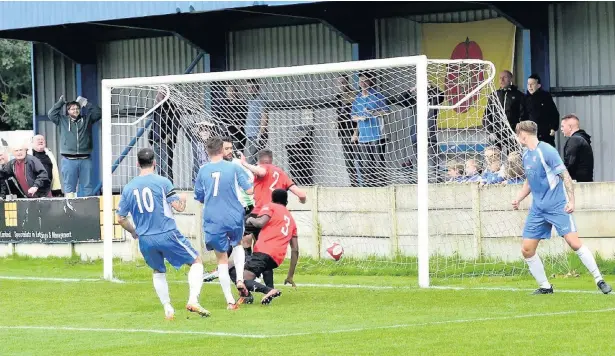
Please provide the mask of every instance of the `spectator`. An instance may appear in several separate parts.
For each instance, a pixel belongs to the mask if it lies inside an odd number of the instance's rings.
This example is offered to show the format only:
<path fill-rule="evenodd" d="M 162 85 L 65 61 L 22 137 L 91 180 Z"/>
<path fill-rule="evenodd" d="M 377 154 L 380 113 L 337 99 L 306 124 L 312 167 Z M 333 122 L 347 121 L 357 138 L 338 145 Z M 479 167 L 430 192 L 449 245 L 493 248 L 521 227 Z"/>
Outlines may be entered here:
<path fill-rule="evenodd" d="M 430 178 L 435 178 L 438 164 L 438 138 L 437 140 L 438 129 L 437 125 L 438 113 L 438 109 L 429 109 L 427 122 L 428 126 L 428 139 L 429 171 Z M 413 108 L 416 115 L 416 88 L 414 87 L 398 97 L 389 99 L 389 105 L 396 104 L 406 108 Z M 444 92 L 430 82 L 427 90 L 428 100 L 428 105 L 433 106 L 441 105 L 444 100 Z M 413 146 L 413 152 L 417 153 L 417 142 L 416 125 L 410 126 L 410 140 Z M 411 167 L 414 165 L 415 157 L 411 157 L 408 161 L 402 164 L 402 167 Z"/>
<path fill-rule="evenodd" d="M 343 154 L 346 168 L 350 181 L 352 187 L 358 187 L 358 177 L 355 165 L 357 150 L 357 142 L 358 134 L 357 123 L 352 120 L 352 106 L 357 94 L 355 90 L 349 82 L 348 74 L 345 74 L 338 78 L 338 85 L 341 89 L 340 93 L 336 96 L 336 105 L 338 136 L 342 144 Z"/>
<path fill-rule="evenodd" d="M 464 181 L 464 176 L 463 178 L 464 170 L 464 166 L 463 164 L 453 160 L 454 161 L 450 161 L 447 165 L 447 178 L 446 182 L 455 182 L 459 183 Z"/>
<path fill-rule="evenodd" d="M 2 199 L 6 199 L 6 196 L 10 194 L 9 182 L 6 178 L 2 177 L 1 179 L 0 177 L 0 198 Z M 10 161 L 8 153 L 5 151 L 4 147 L 0 147 L 0 172 L 6 164 Z"/>
<path fill-rule="evenodd" d="M 358 123 L 358 133 L 359 151 L 361 156 L 360 165 L 360 170 L 364 186 L 382 186 L 386 185 L 385 166 L 385 152 L 386 142 L 382 134 L 381 125 L 381 116 L 388 114 L 389 108 L 386 103 L 385 97 L 373 88 L 373 83 L 370 75 L 363 72 L 359 77 L 359 84 L 361 91 L 354 100 L 352 107 L 352 120 Z"/>
<path fill-rule="evenodd" d="M 510 71 L 504 70 L 499 75 L 499 80 L 500 88 L 489 97 L 482 123 L 486 130 L 490 133 L 492 141 L 501 149 L 508 153 L 514 151 L 517 145 L 513 131 L 517 124 L 524 119 L 526 115 L 524 95 L 512 82 L 513 75 Z M 505 126 L 505 122 L 500 122 L 501 118 L 498 116 L 500 105 L 503 109 L 509 126 Z"/>
<path fill-rule="evenodd" d="M 473 183 L 482 181 L 481 180 L 480 169 L 478 163 L 475 159 L 470 159 L 466 161 L 465 166 L 465 175 L 462 179 L 461 181 L 464 182 L 468 182 Z"/>
<path fill-rule="evenodd" d="M 266 110 L 266 101 L 264 97 L 260 92 L 260 85 L 254 80 L 250 80 L 248 83 L 248 92 L 249 98 L 247 104 L 247 115 L 245 125 L 246 145 L 244 154 L 249 164 L 256 164 L 257 160 L 257 154 L 263 146 L 265 147 L 267 140 L 267 132 L 268 118 Z"/>
<path fill-rule="evenodd" d="M 540 77 L 533 73 L 528 79 L 527 87 L 528 91 L 525 98 L 525 102 L 527 113 L 527 119 L 536 123 L 538 127 L 537 137 L 541 141 L 543 141 L 555 147 L 555 133 L 559 128 L 559 113 L 557 108 L 550 93 L 541 88 L 541 84 Z"/>
<path fill-rule="evenodd" d="M 61 188 L 60 177 L 56 159 L 54 155 L 46 146 L 46 141 L 43 135 L 35 135 L 32 139 L 32 148 L 28 149 L 27 154 L 35 157 L 39 159 L 45 168 L 48 178 L 51 182 L 51 190 L 52 196 L 57 197 L 63 196 Z"/>
<path fill-rule="evenodd" d="M 244 128 L 248 111 L 247 104 L 245 100 L 240 99 L 237 89 L 234 85 L 225 85 L 225 96 L 221 98 L 215 98 L 212 102 L 212 115 L 215 117 L 220 119 L 220 123 L 223 127 L 224 137 L 227 133 L 232 139 L 237 150 L 243 151 L 246 143 L 246 140 Z"/>
<path fill-rule="evenodd" d="M 501 183 L 504 179 L 501 170 L 502 166 L 501 161 L 502 160 L 501 151 L 496 145 L 492 147 L 488 147 L 484 152 L 487 169 L 485 169 L 481 176 L 481 184 L 496 184 Z"/>
<path fill-rule="evenodd" d="M 39 159 L 33 156 L 27 155 L 27 145 L 21 144 L 13 148 L 13 154 L 15 158 L 4 165 L 0 171 L 0 178 L 12 181 L 16 185 L 18 197 L 28 198 L 29 197 L 44 197 L 51 196 L 50 183 L 45 168 Z"/>
<path fill-rule="evenodd" d="M 578 182 L 593 182 L 593 177 L 594 163 L 593 150 L 591 146 L 591 136 L 581 129 L 580 129 L 578 117 L 574 114 L 569 114 L 562 119 L 561 128 L 565 137 L 569 137 L 564 146 L 564 163 L 572 178 Z"/>
<path fill-rule="evenodd" d="M 524 176 L 524 172 L 521 154 L 518 151 L 512 152 L 508 155 L 506 167 L 506 180 L 502 184 L 523 184 L 525 180 Z"/>
<path fill-rule="evenodd" d="M 164 103 L 157 108 L 152 114 L 152 119 L 151 130 L 149 131 L 148 140 L 154 151 L 157 164 L 158 174 L 167 178 L 173 183 L 173 161 L 174 149 L 180 127 L 178 112 L 176 105 L 168 98 Z M 165 94 L 162 90 L 158 90 L 155 100 L 156 104 L 164 99 Z"/>
<path fill-rule="evenodd" d="M 48 116 L 51 121 L 58 126 L 61 142 L 60 154 L 63 156 L 62 161 L 62 180 L 66 195 L 70 197 L 75 197 L 77 190 L 77 185 L 81 183 L 83 191 L 83 196 L 89 196 L 93 194 L 91 181 L 92 163 L 91 157 L 92 145 L 92 126 L 101 119 L 101 109 L 91 103 L 89 103 L 87 99 L 80 96 L 73 102 L 66 103 L 62 95 L 49 112 Z M 88 113 L 84 116 L 80 113 L 83 107 L 87 108 Z M 65 103 L 68 115 L 64 115 L 61 110 Z"/>

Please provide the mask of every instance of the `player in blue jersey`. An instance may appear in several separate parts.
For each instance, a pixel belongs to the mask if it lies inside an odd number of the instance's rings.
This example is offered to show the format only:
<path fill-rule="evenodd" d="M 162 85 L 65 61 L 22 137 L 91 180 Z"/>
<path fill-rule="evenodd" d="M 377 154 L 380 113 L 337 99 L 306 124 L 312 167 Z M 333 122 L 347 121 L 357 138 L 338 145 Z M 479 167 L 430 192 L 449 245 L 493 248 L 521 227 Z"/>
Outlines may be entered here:
<path fill-rule="evenodd" d="M 572 179 L 565 167 L 556 149 L 547 143 L 539 141 L 537 137 L 537 124 L 531 121 L 523 121 L 516 125 L 517 138 L 522 145 L 527 148 L 522 157 L 526 179 L 520 192 L 512 203 L 513 209 L 517 210 L 521 201 L 532 193 L 532 202 L 523 232 L 523 239 L 522 252 L 531 273 L 540 286 L 533 294 L 553 294 L 553 287 L 547 279 L 543 264 L 536 252 L 537 246 L 541 240 L 550 238 L 553 226 L 559 235 L 564 237 L 569 246 L 575 251 L 582 262 L 593 276 L 598 287 L 604 294 L 610 293 L 613 289 L 604 281 L 593 255 L 587 247 L 580 240 L 572 213 L 575 207 L 575 199 Z"/>
<path fill-rule="evenodd" d="M 139 248 L 147 264 L 154 270 L 153 277 L 154 288 L 164 308 L 166 318 L 170 320 L 174 318 L 174 311 L 170 301 L 168 284 L 166 278 L 165 258 L 174 267 L 178 269 L 184 264 L 191 265 L 188 275 L 189 289 L 189 297 L 186 309 L 207 318 L 211 314 L 199 304 L 199 296 L 203 282 L 203 266 L 202 261 L 197 252 L 186 238 L 178 231 L 171 207 L 179 212 L 184 211 L 186 204 L 186 197 L 178 195 L 169 179 L 160 176 L 154 173 L 156 163 L 153 150 L 149 148 L 144 148 L 137 153 L 140 175 L 134 178 L 124 187 L 117 211 L 119 224 L 135 238 L 139 240 Z M 135 226 L 126 218 L 130 213 Z"/>
<path fill-rule="evenodd" d="M 207 250 L 215 252 L 217 258 L 219 279 L 227 304 L 227 308 L 231 310 L 237 309 L 242 299 L 236 303 L 231 291 L 228 261 L 228 251 L 233 248 L 232 256 L 237 275 L 236 285 L 242 296 L 249 296 L 248 292 L 243 281 L 243 275 L 245 260 L 245 252 L 240 243 L 244 233 L 244 210 L 239 197 L 237 187 L 241 188 L 248 194 L 253 194 L 253 190 L 247 174 L 239 165 L 227 161 L 222 158 L 232 152 L 232 145 L 225 145 L 222 139 L 218 137 L 213 137 L 207 140 L 206 149 L 211 161 L 200 168 L 195 183 L 195 199 L 204 204 L 203 213 L 203 227 L 205 234 L 205 242 Z"/>

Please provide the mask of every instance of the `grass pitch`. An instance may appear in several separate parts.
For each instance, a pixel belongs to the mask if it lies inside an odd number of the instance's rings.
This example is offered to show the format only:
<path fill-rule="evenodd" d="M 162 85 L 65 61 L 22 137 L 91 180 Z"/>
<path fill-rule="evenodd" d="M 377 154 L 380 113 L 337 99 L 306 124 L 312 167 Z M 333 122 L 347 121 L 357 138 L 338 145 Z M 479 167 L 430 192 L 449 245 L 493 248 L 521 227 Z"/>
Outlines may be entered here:
<path fill-rule="evenodd" d="M 192 353 L 219 355 L 273 354 L 288 355 L 613 355 L 615 351 L 615 295 L 601 295 L 589 276 L 551 279 L 557 294 L 542 296 L 528 295 L 536 286 L 531 277 L 471 278 L 454 284 L 454 288 L 417 289 L 416 278 L 405 276 L 370 276 L 296 275 L 297 289 L 281 286 L 285 272 L 276 272 L 276 281 L 283 294 L 269 306 L 247 305 L 236 311 L 228 311 L 218 282 L 204 285 L 200 303 L 212 312 L 211 318 L 200 318 L 183 310 L 189 288 L 185 282 L 187 269 L 168 270 L 172 302 L 176 310 L 176 320 L 168 323 L 154 291 L 149 271 L 138 264 L 121 264 L 122 283 L 112 283 L 100 280 L 102 265 L 101 261 L 81 262 L 70 259 L 32 259 L 11 256 L 0 260 L 0 355 L 184 355 Z M 615 278 L 608 274 L 605 279 L 613 285 Z"/>

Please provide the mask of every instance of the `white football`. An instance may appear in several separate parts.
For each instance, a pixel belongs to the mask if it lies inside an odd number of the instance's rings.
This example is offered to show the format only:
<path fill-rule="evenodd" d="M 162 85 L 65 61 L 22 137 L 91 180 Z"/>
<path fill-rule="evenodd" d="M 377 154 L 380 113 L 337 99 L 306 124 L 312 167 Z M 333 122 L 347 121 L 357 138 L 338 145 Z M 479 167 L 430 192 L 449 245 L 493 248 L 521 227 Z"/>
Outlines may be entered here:
<path fill-rule="evenodd" d="M 341 258 L 344 253 L 344 249 L 343 248 L 340 244 L 336 243 L 332 243 L 327 249 L 326 252 L 327 250 L 328 255 L 336 261 L 337 261 Z"/>

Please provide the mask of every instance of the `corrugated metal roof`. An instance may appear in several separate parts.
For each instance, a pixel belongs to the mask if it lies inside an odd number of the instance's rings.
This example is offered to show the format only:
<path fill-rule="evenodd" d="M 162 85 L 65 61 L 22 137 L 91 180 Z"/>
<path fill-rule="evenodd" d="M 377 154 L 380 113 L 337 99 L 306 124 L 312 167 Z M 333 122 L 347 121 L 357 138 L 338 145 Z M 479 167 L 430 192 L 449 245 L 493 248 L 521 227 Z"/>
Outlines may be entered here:
<path fill-rule="evenodd" d="M 0 1 L 0 31 L 5 30 L 97 21 L 103 21 L 130 18 L 193 12 L 205 12 L 236 8 L 255 6 L 274 6 L 289 5 L 301 3 L 312 3 L 318 1 L 90 1 L 67 1 L 63 2 L 33 1 Z"/>
<path fill-rule="evenodd" d="M 424 23 L 459 23 L 491 19 L 500 17 L 497 11 L 489 9 L 481 9 L 479 10 L 473 10 L 452 12 L 429 14 L 413 16 L 407 17 L 411 20 Z"/>
<path fill-rule="evenodd" d="M 606 85 L 615 85 L 615 34 L 615 2 L 567 2 L 549 6 L 550 49 L 551 79 L 551 86 L 566 87 Z"/>
<path fill-rule="evenodd" d="M 229 33 L 229 58 L 230 70 L 254 69 L 327 63 L 348 61 L 352 59 L 352 45 L 343 38 L 339 33 L 320 23 L 316 24 L 257 29 L 233 32 Z"/>
<path fill-rule="evenodd" d="M 404 56 L 411 56 L 421 54 L 421 48 L 422 28 L 420 23 L 406 18 L 388 18 L 386 19 L 380 19 L 376 20 L 376 52 L 377 58 L 388 58 Z"/>
<path fill-rule="evenodd" d="M 555 99 L 561 116 L 570 113 L 576 113 L 579 118 L 581 127 L 591 136 L 591 143 L 594 154 L 594 181 L 615 181 L 615 158 L 612 153 L 615 152 L 615 142 L 614 138 L 615 128 L 615 122 L 612 118 L 612 113 L 615 112 L 615 96 L 610 96 L 604 95 L 602 96 L 564 97 L 559 97 Z M 566 138 L 562 137 L 560 132 L 559 148 L 563 150 Z"/>
<path fill-rule="evenodd" d="M 46 44 L 36 43 L 34 45 L 35 61 L 34 66 L 35 70 L 34 77 L 36 84 L 36 115 L 47 115 L 48 111 L 58 99 L 63 94 L 67 99 L 72 100 L 77 97 L 76 88 L 76 80 L 75 63 L 58 52 Z"/>

